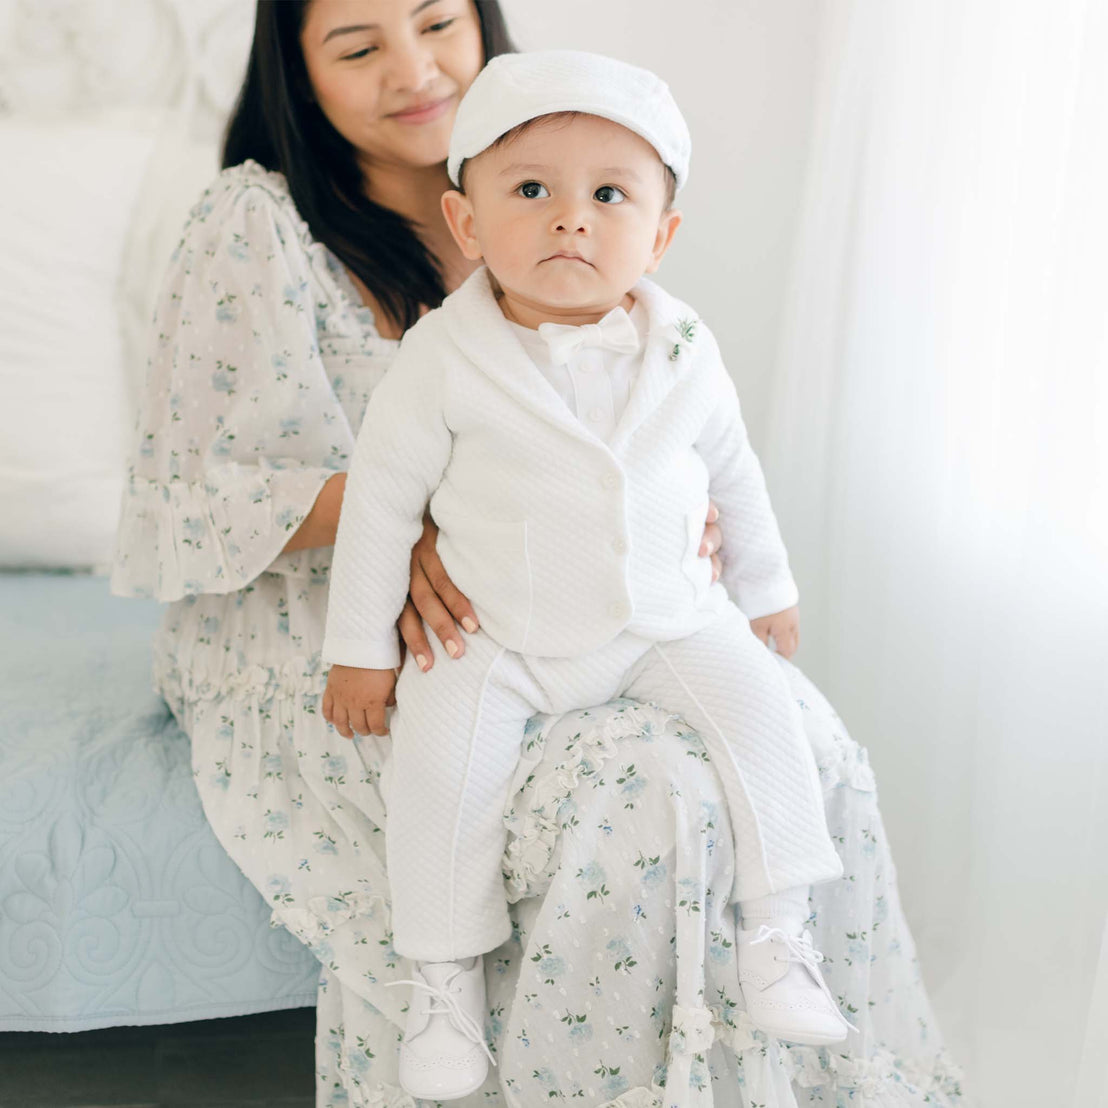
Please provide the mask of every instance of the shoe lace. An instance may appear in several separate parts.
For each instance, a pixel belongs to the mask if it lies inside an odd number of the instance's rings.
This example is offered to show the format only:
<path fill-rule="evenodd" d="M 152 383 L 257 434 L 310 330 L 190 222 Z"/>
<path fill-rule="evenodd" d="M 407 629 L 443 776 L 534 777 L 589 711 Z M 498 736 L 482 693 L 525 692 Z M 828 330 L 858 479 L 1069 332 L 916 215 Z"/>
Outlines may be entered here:
<path fill-rule="evenodd" d="M 822 953 L 814 949 L 811 934 L 806 931 L 799 937 L 788 933 L 782 929 L 763 924 L 759 928 L 756 938 L 750 942 L 751 946 L 775 939 L 780 940 L 784 945 L 789 961 L 799 962 L 809 970 L 810 975 L 846 1026 L 857 1033 L 859 1029 L 844 1016 L 818 968 L 825 958 Z"/>
<path fill-rule="evenodd" d="M 407 984 L 428 994 L 431 1004 L 427 1010 L 429 1015 L 446 1014 L 457 1030 L 481 1047 L 489 1061 L 495 1067 L 497 1063 L 487 1044 L 483 1030 L 469 1013 L 465 1011 L 454 994 L 447 991 L 449 986 L 457 975 L 463 971 L 459 968 L 444 979 L 441 987 L 432 986 L 421 980 L 406 979 L 385 983 L 386 988 Z M 445 1007 L 433 1007 L 435 1001 L 441 1002 Z"/>

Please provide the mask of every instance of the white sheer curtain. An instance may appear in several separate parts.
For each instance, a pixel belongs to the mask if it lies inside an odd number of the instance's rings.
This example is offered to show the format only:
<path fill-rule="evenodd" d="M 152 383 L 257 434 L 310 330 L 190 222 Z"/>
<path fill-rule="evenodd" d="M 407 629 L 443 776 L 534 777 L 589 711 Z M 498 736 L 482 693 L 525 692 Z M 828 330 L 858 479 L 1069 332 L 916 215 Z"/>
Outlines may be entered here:
<path fill-rule="evenodd" d="M 873 755 L 904 900 L 945 1033 L 984 1108 L 1097 1108 L 1108 1103 L 1108 205 L 1108 5 L 1099 0 L 827 0 L 812 150 L 764 459 L 801 586 L 805 644 L 799 659 Z"/>

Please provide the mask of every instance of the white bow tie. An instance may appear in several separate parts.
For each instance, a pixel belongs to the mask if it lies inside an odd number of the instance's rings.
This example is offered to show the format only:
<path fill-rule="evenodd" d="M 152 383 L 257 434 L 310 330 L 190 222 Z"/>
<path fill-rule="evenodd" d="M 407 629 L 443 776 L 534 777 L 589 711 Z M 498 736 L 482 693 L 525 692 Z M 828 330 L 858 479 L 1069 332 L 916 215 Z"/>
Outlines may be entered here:
<path fill-rule="evenodd" d="M 635 353 L 640 347 L 639 334 L 628 313 L 623 308 L 615 308 L 598 323 L 579 326 L 544 323 L 539 325 L 538 332 L 548 345 L 552 363 L 557 366 L 567 364 L 573 355 L 583 347 L 608 349 L 622 353 Z"/>

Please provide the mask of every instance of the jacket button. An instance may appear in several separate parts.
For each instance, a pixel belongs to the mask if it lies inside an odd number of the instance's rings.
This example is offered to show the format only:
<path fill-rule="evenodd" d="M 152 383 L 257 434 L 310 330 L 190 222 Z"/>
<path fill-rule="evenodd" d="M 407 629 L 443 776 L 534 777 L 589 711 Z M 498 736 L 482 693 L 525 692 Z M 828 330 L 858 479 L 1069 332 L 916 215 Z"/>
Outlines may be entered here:
<path fill-rule="evenodd" d="M 622 555 L 626 553 L 628 549 L 628 545 L 623 538 L 616 538 L 612 544 L 613 551 L 618 555 Z"/>
<path fill-rule="evenodd" d="M 617 473 L 613 472 L 609 472 L 604 474 L 601 480 L 603 486 L 610 489 L 616 487 L 619 482 L 619 477 Z"/>
<path fill-rule="evenodd" d="M 626 619 L 628 613 L 625 605 L 617 602 L 610 605 L 608 611 L 609 615 L 614 619 Z"/>

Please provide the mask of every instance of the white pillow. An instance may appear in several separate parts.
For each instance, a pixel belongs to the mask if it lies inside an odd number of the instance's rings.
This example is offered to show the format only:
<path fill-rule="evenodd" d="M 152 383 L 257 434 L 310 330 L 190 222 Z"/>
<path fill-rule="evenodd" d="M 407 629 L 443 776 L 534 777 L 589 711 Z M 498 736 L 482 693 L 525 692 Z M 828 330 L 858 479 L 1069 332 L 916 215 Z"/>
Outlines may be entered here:
<path fill-rule="evenodd" d="M 27 121 L 0 118 L 0 242 L 0 514 L 0 566 L 103 568 L 110 561 L 133 419 L 137 351 L 126 346 L 120 324 L 124 258 L 144 255 L 130 237 L 132 216 L 143 193 L 166 117 L 112 112 L 91 120 Z M 159 282 L 168 254 L 147 248 L 146 290 Z M 185 212 L 176 210 L 172 218 L 179 230 Z"/>

